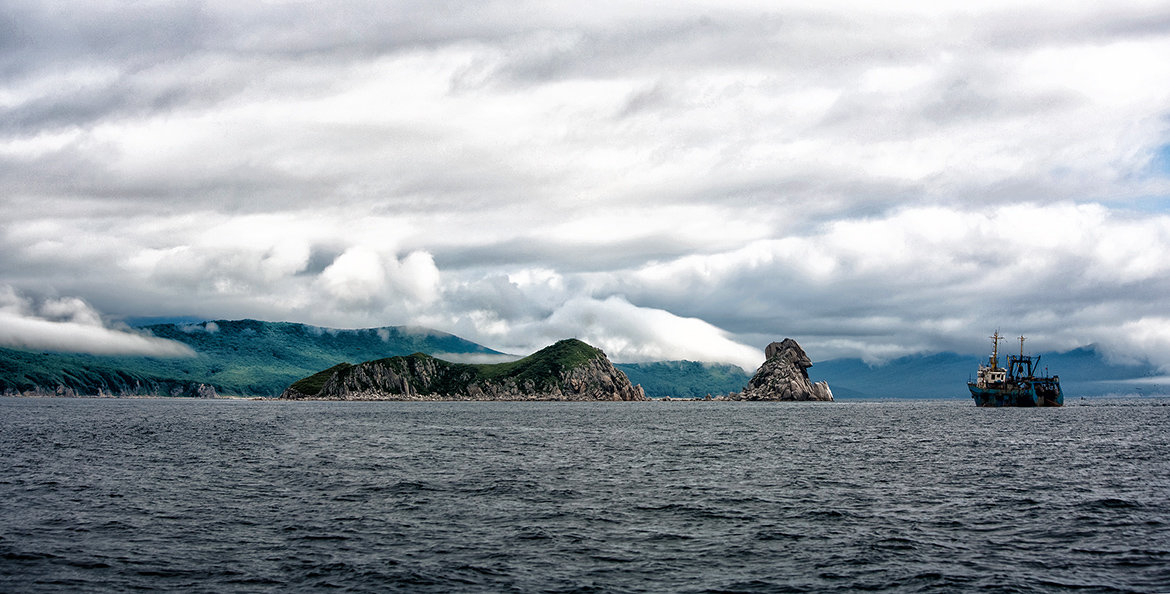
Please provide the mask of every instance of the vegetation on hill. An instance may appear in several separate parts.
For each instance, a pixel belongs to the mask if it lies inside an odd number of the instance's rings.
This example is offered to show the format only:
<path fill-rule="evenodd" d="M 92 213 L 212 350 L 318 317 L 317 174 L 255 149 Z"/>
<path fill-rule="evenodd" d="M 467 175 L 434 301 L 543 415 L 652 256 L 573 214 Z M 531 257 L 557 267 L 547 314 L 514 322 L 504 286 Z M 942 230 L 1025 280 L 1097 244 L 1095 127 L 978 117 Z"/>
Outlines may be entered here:
<path fill-rule="evenodd" d="M 339 372 L 343 372 L 354 366 L 346 362 L 334 366 L 297 381 L 293 383 L 290 387 L 299 392 L 311 396 L 317 395 L 327 380 L 335 374 Z"/>
<path fill-rule="evenodd" d="M 0 392 L 23 392 L 38 388 L 52 390 L 59 386 L 67 386 L 82 394 L 93 394 L 119 382 L 155 381 L 210 385 L 222 394 L 276 396 L 292 382 L 316 371 L 347 361 L 363 361 L 418 352 L 500 354 L 495 351 L 453 335 L 430 330 L 395 327 L 354 330 L 336 330 L 291 323 L 239 320 L 206 322 L 195 324 L 157 324 L 140 328 L 156 336 L 185 343 L 197 353 L 194 357 L 166 358 L 31 352 L 0 348 Z"/>
<path fill-rule="evenodd" d="M 716 396 L 742 391 L 752 376 L 738 366 L 725 364 L 684 361 L 615 364 L 615 367 L 624 372 L 633 384 L 641 384 L 648 398 L 702 398 L 707 395 Z"/>
<path fill-rule="evenodd" d="M 579 367 L 603 355 L 600 350 L 577 339 L 562 340 L 527 357 L 511 362 L 473 366 L 485 379 L 494 380 L 510 378 L 520 383 L 530 380 L 542 385 L 551 378 L 563 376 L 566 371 Z"/>
<path fill-rule="evenodd" d="M 601 351 L 577 339 L 568 339 L 560 341 L 533 354 L 515 361 L 492 364 L 467 364 L 445 361 L 423 353 L 384 358 L 355 365 L 341 364 L 294 382 L 289 388 L 306 395 L 313 396 L 319 394 L 323 384 L 336 374 L 340 383 L 351 377 L 363 377 L 363 371 L 379 367 L 388 369 L 410 382 L 412 388 L 419 394 L 450 394 L 462 392 L 471 384 L 514 382 L 518 385 L 532 384 L 537 390 L 547 389 L 563 379 L 570 371 L 604 355 Z M 373 389 L 373 385 L 358 385 L 359 390 Z"/>
<path fill-rule="evenodd" d="M 222 394 L 276 396 L 293 382 L 325 382 L 318 372 L 341 364 L 417 354 L 500 354 L 457 336 L 429 330 L 394 327 L 354 330 L 334 330 L 298 324 L 240 320 L 191 323 L 154 324 L 140 328 L 154 335 L 188 344 L 196 353 L 194 357 L 166 358 L 56 353 L 0 348 L 0 394 L 38 390 L 52 392 L 61 386 L 79 394 L 114 393 L 190 394 L 202 383 Z M 875 367 L 853 358 L 817 362 L 809 371 L 814 380 L 827 380 L 836 398 L 865 397 L 906 398 L 969 397 L 965 383 L 984 358 L 950 353 L 906 356 Z M 1170 385 L 1152 382 L 1160 371 L 1148 364 L 1111 362 L 1092 346 L 1061 353 L 1044 353 L 1040 366 L 1060 375 L 1066 397 L 1170 392 Z M 752 375 L 735 366 L 687 361 L 664 362 L 615 364 L 634 384 L 641 384 L 648 397 L 701 397 L 741 391 Z M 521 360 L 492 365 L 466 365 L 442 362 L 453 369 L 483 379 L 545 380 L 596 356 L 598 350 L 578 340 L 565 340 Z"/>
<path fill-rule="evenodd" d="M 0 348 L 0 393 L 38 391 L 50 393 L 63 389 L 84 395 L 103 394 L 172 395 L 197 396 L 200 382 L 181 377 L 171 377 L 164 374 L 152 373 L 147 369 L 121 365 L 104 357 L 30 352 L 4 348 Z"/>

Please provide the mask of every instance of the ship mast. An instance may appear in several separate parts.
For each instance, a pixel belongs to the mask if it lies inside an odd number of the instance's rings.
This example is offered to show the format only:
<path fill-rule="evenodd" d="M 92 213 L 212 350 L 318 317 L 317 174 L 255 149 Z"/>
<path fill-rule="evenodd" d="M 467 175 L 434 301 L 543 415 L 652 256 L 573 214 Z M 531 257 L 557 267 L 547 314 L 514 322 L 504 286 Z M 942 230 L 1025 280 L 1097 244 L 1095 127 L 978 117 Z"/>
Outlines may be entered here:
<path fill-rule="evenodd" d="M 1020 342 L 1020 357 L 1022 360 L 1024 353 L 1024 346 L 1025 337 L 1022 335 L 1018 338 Z"/>
<path fill-rule="evenodd" d="M 1005 338 L 998 335 L 998 328 L 990 338 L 993 338 L 993 352 L 990 360 L 991 368 L 994 370 L 998 369 L 998 342 Z"/>

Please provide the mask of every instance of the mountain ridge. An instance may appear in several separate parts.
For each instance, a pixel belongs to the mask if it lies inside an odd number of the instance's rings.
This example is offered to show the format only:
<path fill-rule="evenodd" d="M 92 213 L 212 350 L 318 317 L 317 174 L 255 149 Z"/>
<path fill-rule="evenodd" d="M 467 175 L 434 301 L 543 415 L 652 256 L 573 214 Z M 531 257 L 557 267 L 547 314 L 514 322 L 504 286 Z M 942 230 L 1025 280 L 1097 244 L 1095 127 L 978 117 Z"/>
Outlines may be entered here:
<path fill-rule="evenodd" d="M 986 363 L 986 356 L 965 355 L 952 352 L 906 355 L 880 365 L 869 365 L 859 359 L 843 358 L 814 363 L 813 369 L 818 377 L 829 382 L 838 398 L 971 398 L 965 383 L 973 376 L 980 363 Z M 1155 366 L 1144 363 L 1126 363 L 1112 362 L 1093 344 L 1064 351 L 1039 353 L 1041 372 L 1059 375 L 1066 397 L 1147 394 L 1170 394 L 1170 382 L 1160 383 L 1154 380 L 1163 375 Z"/>
<path fill-rule="evenodd" d="M 195 351 L 195 357 L 166 358 L 142 356 L 98 355 L 0 348 L 0 394 L 54 393 L 59 390 L 79 395 L 146 395 L 159 385 L 162 396 L 177 391 L 183 394 L 194 393 L 204 384 L 219 393 L 246 396 L 277 396 L 292 382 L 308 374 L 344 361 L 362 361 L 422 351 L 471 355 L 504 355 L 497 351 L 442 331 L 401 326 L 359 329 L 333 329 L 288 322 L 270 322 L 246 319 L 145 325 L 138 329 L 151 335 L 184 343 Z"/>
<path fill-rule="evenodd" d="M 435 356 L 465 355 L 464 359 L 509 356 L 457 336 L 432 329 L 404 326 L 356 329 L 335 329 L 288 322 L 248 320 L 179 321 L 140 325 L 139 329 L 154 336 L 176 340 L 196 350 L 195 357 L 173 358 L 80 354 L 0 347 L 0 395 L 202 395 L 277 396 L 293 382 L 343 362 L 354 363 L 422 352 Z M 856 359 L 836 359 L 815 362 L 809 371 L 813 379 L 829 382 L 837 400 L 856 398 L 969 398 L 965 383 L 985 357 L 946 352 L 905 356 L 875 367 Z M 1098 347 L 1088 345 L 1058 353 L 1041 353 L 1041 366 L 1060 376 L 1068 398 L 1114 394 L 1170 394 L 1170 379 L 1157 381 L 1164 374 L 1151 364 L 1110 362 Z M 698 398 L 730 394 L 744 390 L 751 376 L 738 367 L 726 364 L 680 360 L 613 364 L 652 398 Z"/>
<path fill-rule="evenodd" d="M 649 398 L 703 398 L 707 396 L 719 396 L 742 391 L 752 376 L 736 365 L 722 363 L 702 362 L 686 360 L 635 363 L 614 363 L 615 367 L 625 373 L 632 383 L 641 385 Z"/>

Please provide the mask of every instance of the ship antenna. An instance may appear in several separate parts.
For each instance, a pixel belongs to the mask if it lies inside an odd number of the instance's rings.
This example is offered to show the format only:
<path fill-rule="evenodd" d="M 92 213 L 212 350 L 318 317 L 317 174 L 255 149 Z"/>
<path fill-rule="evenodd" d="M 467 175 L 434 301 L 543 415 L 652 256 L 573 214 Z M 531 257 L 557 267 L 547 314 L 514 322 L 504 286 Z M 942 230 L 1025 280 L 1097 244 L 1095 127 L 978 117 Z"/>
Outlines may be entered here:
<path fill-rule="evenodd" d="M 998 368 L 998 342 L 1003 339 L 998 333 L 998 328 L 996 330 L 991 338 L 993 339 L 993 352 L 991 358 L 991 366 L 993 370 Z"/>

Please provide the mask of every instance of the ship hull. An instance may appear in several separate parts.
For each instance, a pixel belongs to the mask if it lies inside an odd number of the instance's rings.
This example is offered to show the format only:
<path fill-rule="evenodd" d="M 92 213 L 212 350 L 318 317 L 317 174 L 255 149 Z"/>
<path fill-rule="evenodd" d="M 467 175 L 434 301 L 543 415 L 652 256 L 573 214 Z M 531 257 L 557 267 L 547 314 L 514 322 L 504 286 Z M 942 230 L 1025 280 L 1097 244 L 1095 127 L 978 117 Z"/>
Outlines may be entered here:
<path fill-rule="evenodd" d="M 982 407 L 1058 407 L 1063 405 L 1063 393 L 1058 383 L 1054 384 L 1035 385 L 1029 384 L 1005 387 L 991 386 L 982 388 L 970 382 L 968 387 L 977 406 Z"/>

